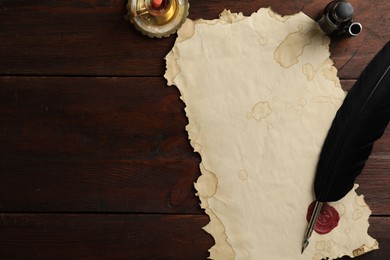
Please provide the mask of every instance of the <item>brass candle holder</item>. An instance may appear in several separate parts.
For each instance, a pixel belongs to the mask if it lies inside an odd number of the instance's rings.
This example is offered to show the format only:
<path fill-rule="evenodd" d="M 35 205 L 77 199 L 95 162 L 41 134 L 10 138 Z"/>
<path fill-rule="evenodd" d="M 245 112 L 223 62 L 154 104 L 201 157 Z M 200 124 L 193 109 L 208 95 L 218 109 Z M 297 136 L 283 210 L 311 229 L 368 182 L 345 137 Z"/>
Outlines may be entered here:
<path fill-rule="evenodd" d="M 184 22 L 188 14 L 189 5 L 188 0 L 129 0 L 127 6 L 128 12 L 127 17 L 134 26 L 139 31 L 144 35 L 146 35 L 152 38 L 155 37 L 159 38 L 168 36 L 176 32 Z"/>

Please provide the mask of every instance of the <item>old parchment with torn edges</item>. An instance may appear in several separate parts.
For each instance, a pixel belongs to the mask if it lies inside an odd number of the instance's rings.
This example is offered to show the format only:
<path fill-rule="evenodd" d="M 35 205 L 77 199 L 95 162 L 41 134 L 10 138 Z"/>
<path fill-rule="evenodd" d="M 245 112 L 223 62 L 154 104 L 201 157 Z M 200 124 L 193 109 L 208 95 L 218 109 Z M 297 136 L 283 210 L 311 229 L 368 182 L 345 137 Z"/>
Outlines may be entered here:
<path fill-rule="evenodd" d="M 367 234 L 368 218 L 371 213 L 362 196 L 358 196 L 354 190 L 341 200 L 332 204 L 341 216 L 338 227 L 325 235 L 313 233 L 310 244 L 302 256 L 300 251 L 304 232 L 307 225 L 305 218 L 308 206 L 314 200 L 313 185 L 315 170 L 322 144 L 332 121 L 345 96 L 337 76 L 337 71 L 329 57 L 329 38 L 321 32 L 316 23 L 303 13 L 282 17 L 269 9 L 261 9 L 249 17 L 224 11 L 218 20 L 187 21 L 179 31 L 177 40 L 172 50 L 167 56 L 167 70 L 165 76 L 169 85 L 176 85 L 181 92 L 189 122 L 187 129 L 191 144 L 202 157 L 201 170 L 202 174 L 195 185 L 203 207 L 210 218 L 210 222 L 204 229 L 214 237 L 215 245 L 210 250 L 210 258 L 215 259 L 321 259 L 327 257 L 331 259 L 345 255 L 354 256 L 378 248 L 377 242 Z"/>

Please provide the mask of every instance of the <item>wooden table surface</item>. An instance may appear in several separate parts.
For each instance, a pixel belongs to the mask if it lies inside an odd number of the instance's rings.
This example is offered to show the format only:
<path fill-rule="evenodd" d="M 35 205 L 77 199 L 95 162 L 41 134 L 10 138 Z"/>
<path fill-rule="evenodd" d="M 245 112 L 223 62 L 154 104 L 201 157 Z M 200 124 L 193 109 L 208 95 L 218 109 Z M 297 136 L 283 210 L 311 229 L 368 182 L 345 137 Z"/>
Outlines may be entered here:
<path fill-rule="evenodd" d="M 176 36 L 163 39 L 149 39 L 139 34 L 123 17 L 126 12 L 126 1 L 102 0 L 28 0 L 0 0 L 0 259 L 206 259 L 213 242 L 212 237 L 200 229 L 210 221 L 200 208 L 192 183 L 199 177 L 199 156 L 193 153 L 184 129 L 187 122 L 177 88 L 167 86 L 163 76 L 165 68 L 164 58 L 172 46 Z M 349 89 L 366 65 L 390 38 L 390 1 L 384 0 L 351 1 L 356 11 L 356 19 L 363 24 L 363 32 L 356 38 L 332 40 L 331 52 L 344 88 Z M 390 259 L 390 127 L 383 136 L 377 143 L 362 175 L 358 178 L 359 188 L 373 212 L 369 233 L 379 241 L 381 248 L 358 259 Z M 214 19 L 225 8 L 248 15 L 262 7 L 270 7 L 282 14 L 291 14 L 302 11 L 316 20 L 328 1 L 215 0 L 211 1 L 190 0 L 190 18 Z"/>

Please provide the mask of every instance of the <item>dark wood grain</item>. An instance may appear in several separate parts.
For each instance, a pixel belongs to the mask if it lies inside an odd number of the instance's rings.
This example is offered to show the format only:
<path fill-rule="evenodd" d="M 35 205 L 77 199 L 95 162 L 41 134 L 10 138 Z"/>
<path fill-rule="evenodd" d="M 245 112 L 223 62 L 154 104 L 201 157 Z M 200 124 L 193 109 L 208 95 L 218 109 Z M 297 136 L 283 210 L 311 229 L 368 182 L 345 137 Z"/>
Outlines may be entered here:
<path fill-rule="evenodd" d="M 206 259 L 214 240 L 200 229 L 209 222 L 200 207 L 192 184 L 199 176 L 199 156 L 193 153 L 184 129 L 187 121 L 177 88 L 166 87 L 162 76 L 165 69 L 164 58 L 173 45 L 174 36 L 164 39 L 150 39 L 139 34 L 124 17 L 126 1 L 63 0 L 55 1 L 0 0 L 0 259 Z M 390 1 L 350 0 L 356 11 L 355 19 L 363 24 L 363 31 L 357 38 L 332 39 L 330 51 L 345 90 L 350 89 L 363 69 L 390 37 Z M 357 193 L 362 193 L 376 217 L 371 217 L 369 234 L 378 239 L 381 249 L 363 256 L 358 259 L 390 259 L 390 137 L 390 126 L 384 136 L 378 140 L 362 174 L 356 181 L 361 185 Z M 329 0 L 310 1 L 232 0 L 201 1 L 190 0 L 190 18 L 215 19 L 224 8 L 249 15 L 261 7 L 271 6 L 274 11 L 286 15 L 302 11 L 316 20 Z"/>
<path fill-rule="evenodd" d="M 1 214 L 0 225 L 0 258 L 5 259 L 129 259 L 206 259 L 208 255 L 207 251 L 213 244 L 213 239 L 205 232 L 201 228 L 208 223 L 208 218 L 204 216 L 182 215 L 146 215 L 106 214 L 102 215 L 90 214 L 86 215 L 74 214 L 65 215 L 49 214 Z M 390 240 L 388 233 L 390 226 L 390 218 L 372 217 L 369 233 L 377 239 L 384 250 L 377 250 L 360 257 L 361 260 L 380 260 L 389 259 L 390 253 L 385 249 L 390 247 Z M 342 259 L 350 259 L 346 257 Z"/>
<path fill-rule="evenodd" d="M 126 12 L 125 1 L 100 1 L 88 0 L 80 1 L 72 0 L 52 1 L 48 0 L 34 1 L 1 0 L 0 7 L 0 75 L 102 75 L 153 76 L 162 75 L 165 67 L 163 58 L 172 46 L 175 37 L 159 40 L 142 37 L 123 17 Z M 356 19 L 362 23 L 364 28 L 362 34 L 355 38 L 334 40 L 331 45 L 332 57 L 340 71 L 339 75 L 343 78 L 357 78 L 360 73 L 366 65 L 386 42 L 390 39 L 389 21 L 390 15 L 390 2 L 386 0 L 370 1 L 351 0 L 356 10 Z M 195 19 L 199 18 L 214 19 L 225 8 L 237 12 L 242 11 L 245 15 L 249 15 L 260 8 L 270 6 L 276 11 L 282 14 L 292 14 L 301 10 L 313 18 L 317 18 L 329 1 L 324 0 L 314 1 L 286 1 L 244 0 L 240 1 L 232 0 L 216 1 L 191 1 L 190 18 Z"/>
<path fill-rule="evenodd" d="M 199 167 L 197 161 L 184 160 L 116 161 L 50 161 L 40 160 L 22 160 L 8 161 L 0 160 L 0 212 L 115 212 L 138 213 L 173 213 L 202 214 L 193 184 L 199 176 Z"/>
<path fill-rule="evenodd" d="M 0 259 L 134 259 L 191 259 L 195 260 L 207 259 L 208 254 L 207 250 L 213 245 L 213 239 L 201 228 L 208 223 L 208 218 L 204 216 L 166 215 L 132 215 L 120 214 L 112 215 L 108 214 L 98 215 L 93 214 L 83 215 L 74 214 L 70 215 L 14 214 L 0 214 Z"/>
<path fill-rule="evenodd" d="M 65 156 L 80 159 L 84 158 L 125 159 L 177 158 L 194 157 L 184 128 L 187 122 L 184 112 L 184 104 L 180 101 L 177 89 L 173 87 L 167 87 L 165 79 L 159 78 L 80 78 L 48 77 L 0 77 L 0 133 L 1 153 L 6 154 L 10 158 L 17 156 L 27 156 L 31 158 L 51 157 L 58 158 Z"/>

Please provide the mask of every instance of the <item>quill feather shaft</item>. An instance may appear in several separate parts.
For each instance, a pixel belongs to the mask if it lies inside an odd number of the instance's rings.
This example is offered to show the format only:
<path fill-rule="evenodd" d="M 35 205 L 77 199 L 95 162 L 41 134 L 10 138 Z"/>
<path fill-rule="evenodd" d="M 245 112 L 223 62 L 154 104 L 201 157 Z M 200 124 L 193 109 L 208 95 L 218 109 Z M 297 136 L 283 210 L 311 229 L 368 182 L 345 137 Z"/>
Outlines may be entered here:
<path fill-rule="evenodd" d="M 317 201 L 324 202 L 336 201 L 342 198 L 352 189 L 355 179 L 361 172 L 372 150 L 373 143 L 382 136 L 387 126 L 390 119 L 390 41 L 374 58 L 362 73 L 358 80 L 349 92 L 333 121 L 323 146 L 318 163 L 314 186 Z"/>
<path fill-rule="evenodd" d="M 302 245 L 302 253 L 309 244 L 309 240 L 318 217 L 323 203 L 326 202 L 336 201 L 342 198 L 352 189 L 355 179 L 361 172 L 372 150 L 373 143 L 382 136 L 387 126 L 390 119 L 390 41 L 375 57 L 365 69 L 350 91 L 336 114 L 324 143 L 317 166 L 314 187 L 316 199 L 316 205 L 306 231 Z"/>

